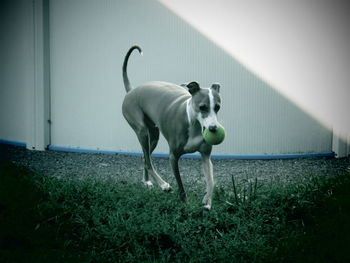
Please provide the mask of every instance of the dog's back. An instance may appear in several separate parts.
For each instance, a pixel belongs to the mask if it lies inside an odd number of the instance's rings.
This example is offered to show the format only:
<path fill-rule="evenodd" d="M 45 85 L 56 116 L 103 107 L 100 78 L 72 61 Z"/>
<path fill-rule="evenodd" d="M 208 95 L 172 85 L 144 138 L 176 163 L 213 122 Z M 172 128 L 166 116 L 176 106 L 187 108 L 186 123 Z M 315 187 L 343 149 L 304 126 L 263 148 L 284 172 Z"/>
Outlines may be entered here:
<path fill-rule="evenodd" d="M 157 126 L 164 132 L 163 124 L 170 125 L 171 122 L 180 118 L 187 118 L 186 112 L 183 110 L 187 108 L 184 105 L 191 96 L 189 92 L 185 88 L 171 83 L 154 81 L 146 83 L 132 90 L 126 94 L 123 104 L 123 113 L 128 110 L 126 106 L 132 104 L 134 108 L 134 111 L 140 111 Z M 165 116 L 173 116 L 173 118 L 165 120 Z M 163 135 L 167 138 L 166 134 Z"/>

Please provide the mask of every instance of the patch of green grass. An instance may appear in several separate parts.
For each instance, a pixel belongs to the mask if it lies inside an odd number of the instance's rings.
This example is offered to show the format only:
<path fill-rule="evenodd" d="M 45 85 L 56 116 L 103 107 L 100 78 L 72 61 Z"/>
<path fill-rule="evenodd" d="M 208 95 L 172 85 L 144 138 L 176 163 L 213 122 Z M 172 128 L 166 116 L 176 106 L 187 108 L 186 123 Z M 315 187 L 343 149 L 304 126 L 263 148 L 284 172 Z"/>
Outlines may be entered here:
<path fill-rule="evenodd" d="M 58 235 L 58 225 L 48 219 L 55 215 L 55 210 L 42 209 L 41 205 L 47 200 L 46 195 L 39 187 L 37 183 L 38 178 L 31 173 L 26 169 L 21 167 L 17 167 L 12 164 L 0 164 L 0 262 L 74 262 L 75 254 L 73 256 L 65 249 L 61 235 Z"/>
<path fill-rule="evenodd" d="M 102 180 L 91 177 L 77 179 L 73 177 L 63 179 L 43 177 L 31 175 L 24 169 L 11 166 L 1 169 L 0 183 L 1 191 L 9 185 L 14 188 L 18 187 L 17 194 L 9 198 L 14 191 L 5 191 L 0 197 L 0 211 L 1 220 L 5 219 L 4 229 L 6 234 L 0 234 L 0 259 L 11 256 L 11 251 L 18 250 L 29 255 L 33 262 L 39 262 L 43 258 L 47 259 L 76 262 L 349 262 L 348 249 L 350 245 L 350 200 L 349 196 L 350 182 L 349 175 L 345 174 L 332 179 L 304 176 L 292 183 L 250 181 L 232 182 L 232 186 L 216 187 L 212 211 L 204 211 L 200 203 L 203 194 L 200 188 L 188 193 L 188 204 L 180 202 L 176 191 L 165 193 L 157 189 L 147 189 L 141 184 L 133 184 L 126 182 L 119 182 L 113 178 Z M 6 237 L 28 241 L 25 246 L 20 242 L 8 247 Z M 38 257 L 40 247 L 48 250 L 47 255 Z"/>

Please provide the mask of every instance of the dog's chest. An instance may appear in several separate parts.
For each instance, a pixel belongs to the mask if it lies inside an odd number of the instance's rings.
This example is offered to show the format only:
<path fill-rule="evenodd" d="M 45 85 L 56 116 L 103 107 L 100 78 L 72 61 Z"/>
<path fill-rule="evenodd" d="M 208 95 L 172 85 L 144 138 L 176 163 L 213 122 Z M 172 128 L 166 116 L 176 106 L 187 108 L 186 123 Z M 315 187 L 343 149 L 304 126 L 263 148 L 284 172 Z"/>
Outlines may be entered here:
<path fill-rule="evenodd" d="M 202 137 L 201 129 L 200 125 L 196 124 L 194 125 L 189 127 L 188 130 L 188 138 L 186 143 L 184 147 L 184 151 L 187 153 L 189 153 L 196 152 L 204 142 L 203 135 Z"/>

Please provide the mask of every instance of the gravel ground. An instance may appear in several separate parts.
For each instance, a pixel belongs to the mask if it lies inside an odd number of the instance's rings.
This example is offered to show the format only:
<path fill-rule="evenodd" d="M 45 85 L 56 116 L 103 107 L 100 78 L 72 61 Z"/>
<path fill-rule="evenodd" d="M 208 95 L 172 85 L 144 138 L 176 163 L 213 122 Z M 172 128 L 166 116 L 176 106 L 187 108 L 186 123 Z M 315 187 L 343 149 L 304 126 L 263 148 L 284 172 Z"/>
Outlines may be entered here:
<path fill-rule="evenodd" d="M 0 162 L 11 162 L 18 165 L 24 166 L 37 173 L 44 176 L 52 176 L 64 179 L 68 178 L 77 177 L 82 179 L 88 176 L 93 176 L 102 180 L 105 178 L 114 178 L 118 181 L 126 181 L 130 183 L 138 183 L 142 181 L 143 165 L 142 157 L 129 156 L 114 154 L 94 154 L 72 153 L 49 151 L 31 151 L 21 147 L 12 146 L 0 144 Z M 238 182 L 243 182 L 249 179 L 253 179 L 258 178 L 259 181 L 280 180 L 289 181 L 294 180 L 302 175 L 319 176 L 336 176 L 337 174 L 350 173 L 350 158 L 337 159 L 333 158 L 308 158 L 306 159 L 270 160 L 213 160 L 214 170 L 214 177 L 217 185 L 223 187 L 232 185 L 231 176 L 233 174 Z M 185 188 L 190 188 L 194 186 L 204 186 L 205 182 L 201 172 L 201 164 L 199 159 L 182 159 L 180 162 L 180 170 Z M 174 187 L 176 187 L 176 182 L 174 177 L 171 172 L 169 163 L 167 159 L 155 158 L 153 163 L 160 175 Z"/>

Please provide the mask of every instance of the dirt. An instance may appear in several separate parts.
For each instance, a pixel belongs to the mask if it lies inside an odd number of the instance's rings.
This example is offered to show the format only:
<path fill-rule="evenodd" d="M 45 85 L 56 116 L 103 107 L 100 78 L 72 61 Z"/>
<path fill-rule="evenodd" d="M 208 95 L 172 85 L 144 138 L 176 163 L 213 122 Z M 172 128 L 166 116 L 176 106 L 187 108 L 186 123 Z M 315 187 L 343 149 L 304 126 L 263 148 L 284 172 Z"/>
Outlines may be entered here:
<path fill-rule="evenodd" d="M 143 161 L 142 157 L 116 154 L 94 154 L 51 151 L 33 151 L 20 147 L 0 144 L 0 162 L 7 162 L 26 167 L 38 174 L 45 176 L 54 176 L 60 178 L 78 177 L 82 179 L 86 177 L 91 176 L 103 179 L 112 177 L 119 181 L 127 181 L 133 183 L 141 183 L 143 174 Z M 231 185 L 232 181 L 231 177 L 233 174 L 238 182 L 258 178 L 259 181 L 280 180 L 288 181 L 293 180 L 302 175 L 319 176 L 334 176 L 348 172 L 350 173 L 350 158 L 344 158 L 340 159 L 332 158 L 307 158 L 303 159 L 263 160 L 213 160 L 215 184 L 221 186 Z M 201 171 L 201 161 L 197 159 L 186 159 L 180 159 L 180 170 L 185 187 L 190 188 L 195 185 L 200 186 L 205 184 L 204 178 Z M 167 158 L 154 158 L 154 165 L 161 176 L 173 186 L 177 185 L 174 177 L 171 173 L 169 162 Z"/>

